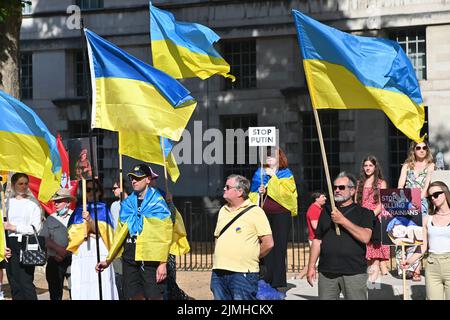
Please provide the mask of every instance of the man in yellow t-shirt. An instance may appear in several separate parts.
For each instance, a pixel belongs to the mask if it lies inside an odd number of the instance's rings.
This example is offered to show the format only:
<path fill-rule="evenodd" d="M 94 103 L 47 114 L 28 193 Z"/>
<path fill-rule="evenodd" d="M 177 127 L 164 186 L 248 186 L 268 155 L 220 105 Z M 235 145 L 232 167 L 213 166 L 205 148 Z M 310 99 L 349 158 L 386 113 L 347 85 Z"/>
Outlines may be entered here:
<path fill-rule="evenodd" d="M 216 239 L 213 268 L 211 282 L 211 288 L 215 300 L 256 300 L 259 276 L 259 260 L 268 254 L 274 245 L 269 222 L 263 210 L 252 204 L 248 198 L 250 183 L 245 177 L 238 175 L 231 175 L 227 178 L 223 198 L 228 202 L 220 209 L 214 235 Z M 239 214 L 246 211 L 222 232 L 227 225 Z"/>

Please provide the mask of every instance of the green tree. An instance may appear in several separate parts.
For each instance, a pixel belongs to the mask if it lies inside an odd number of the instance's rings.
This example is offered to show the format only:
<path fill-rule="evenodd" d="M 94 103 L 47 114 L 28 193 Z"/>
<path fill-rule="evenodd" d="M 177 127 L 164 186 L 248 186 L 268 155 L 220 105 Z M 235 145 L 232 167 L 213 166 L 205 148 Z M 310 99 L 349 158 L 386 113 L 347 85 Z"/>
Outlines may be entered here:
<path fill-rule="evenodd" d="M 17 0 L 1 0 L 0 3 L 0 89 L 16 97 L 19 97 L 20 80 L 19 73 L 20 60 L 19 56 L 20 52 L 20 31 L 22 20 L 22 7 L 31 1 Z"/>

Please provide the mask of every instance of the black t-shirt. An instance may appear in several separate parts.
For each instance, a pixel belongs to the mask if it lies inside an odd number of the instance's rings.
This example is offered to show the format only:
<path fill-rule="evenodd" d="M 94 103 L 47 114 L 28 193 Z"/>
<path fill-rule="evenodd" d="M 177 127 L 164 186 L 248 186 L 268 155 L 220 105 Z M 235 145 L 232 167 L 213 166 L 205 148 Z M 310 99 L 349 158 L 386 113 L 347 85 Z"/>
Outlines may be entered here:
<path fill-rule="evenodd" d="M 344 227 L 340 226 L 340 236 L 336 235 L 335 226 L 331 219 L 331 208 L 326 206 L 320 216 L 317 228 L 315 232 L 315 237 L 322 240 L 318 270 L 323 273 L 329 273 L 347 275 L 367 273 L 366 250 L 366 245 L 353 237 Z M 358 226 L 372 230 L 374 216 L 372 211 L 355 204 L 348 205 L 350 206 L 338 208 L 346 218 Z"/>
<path fill-rule="evenodd" d="M 124 250 L 122 254 L 122 259 L 128 263 L 130 264 L 134 264 L 136 263 L 135 259 L 136 243 L 136 236 L 131 236 L 129 232 L 128 232 L 124 245 Z M 143 201 L 143 199 L 138 199 L 138 210 L 140 210 L 141 205 Z M 140 213 L 138 211 L 138 217 Z"/>

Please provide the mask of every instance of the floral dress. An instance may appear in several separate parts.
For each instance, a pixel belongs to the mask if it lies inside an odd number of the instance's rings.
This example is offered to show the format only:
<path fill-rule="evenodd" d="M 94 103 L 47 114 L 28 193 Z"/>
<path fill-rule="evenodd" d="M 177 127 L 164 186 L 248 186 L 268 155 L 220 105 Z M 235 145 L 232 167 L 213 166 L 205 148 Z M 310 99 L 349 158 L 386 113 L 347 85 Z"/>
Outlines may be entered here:
<path fill-rule="evenodd" d="M 377 259 L 382 260 L 389 260 L 390 256 L 390 248 L 386 245 L 376 244 L 369 242 L 366 246 L 366 260 L 375 260 Z M 363 187 L 362 203 L 362 207 L 366 208 L 370 210 L 375 210 L 379 203 L 379 201 L 375 201 L 374 196 L 374 189 L 371 187 Z M 378 182 L 378 190 L 380 190 L 382 181 L 380 179 Z M 377 219 L 381 219 L 381 215 L 379 215 Z"/>

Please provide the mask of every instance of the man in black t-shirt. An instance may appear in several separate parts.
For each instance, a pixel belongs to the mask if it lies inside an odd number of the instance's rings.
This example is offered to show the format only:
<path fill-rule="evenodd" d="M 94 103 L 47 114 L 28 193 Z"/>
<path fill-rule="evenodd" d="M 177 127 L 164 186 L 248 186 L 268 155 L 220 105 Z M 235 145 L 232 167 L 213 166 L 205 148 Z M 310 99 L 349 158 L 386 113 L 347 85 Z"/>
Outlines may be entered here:
<path fill-rule="evenodd" d="M 318 224 L 312 244 L 307 276 L 308 283 L 312 286 L 316 278 L 315 263 L 320 256 L 320 261 L 318 267 L 319 275 L 318 288 L 320 300 L 334 300 L 339 298 L 341 291 L 346 299 L 355 300 L 367 300 L 368 295 L 367 286 L 367 263 L 365 258 L 366 250 L 366 244 L 371 240 L 374 213 L 369 210 L 361 207 L 353 201 L 355 192 L 356 180 L 352 175 L 342 171 L 334 181 L 334 196 L 337 208 L 332 211 L 326 205 L 319 219 Z M 337 236 L 334 223 L 339 225 L 341 234 Z"/>

